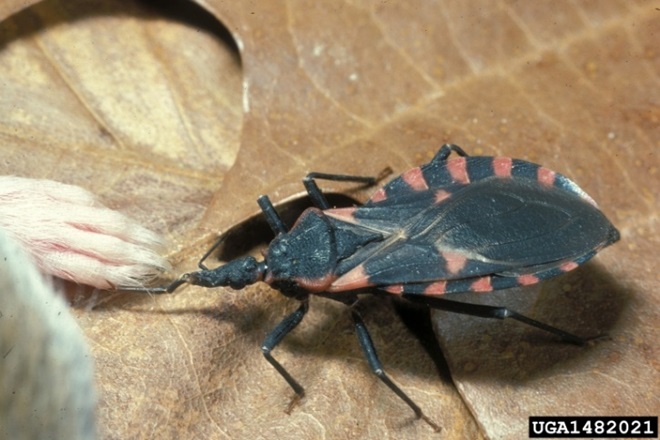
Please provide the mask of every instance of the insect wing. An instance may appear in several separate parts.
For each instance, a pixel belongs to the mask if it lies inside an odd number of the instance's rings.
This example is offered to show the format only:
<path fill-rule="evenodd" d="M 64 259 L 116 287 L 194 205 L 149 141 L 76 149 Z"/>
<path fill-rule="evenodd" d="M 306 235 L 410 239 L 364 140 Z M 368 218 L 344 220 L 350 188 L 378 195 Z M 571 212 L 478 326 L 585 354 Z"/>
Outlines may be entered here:
<path fill-rule="evenodd" d="M 397 177 L 374 193 L 370 199 L 363 205 L 357 208 L 344 208 L 325 210 L 326 214 L 340 221 L 355 224 L 367 229 L 383 233 L 392 233 L 398 230 L 412 218 L 432 205 L 436 204 L 453 192 L 461 188 L 463 184 L 454 180 L 448 169 L 447 162 L 436 163 L 432 162 L 423 166 L 414 168 Z M 451 164 L 460 159 L 455 159 L 448 162 Z"/>
<path fill-rule="evenodd" d="M 497 176 L 491 173 L 458 188 L 455 182 L 444 186 L 451 189 L 450 196 L 426 205 L 426 209 L 418 210 L 406 217 L 390 215 L 391 233 L 381 242 L 359 251 L 343 267 L 346 273 L 333 283 L 333 290 L 338 291 L 364 287 L 433 282 L 439 280 L 477 279 L 481 277 L 497 274 L 507 277 L 514 277 L 549 270 L 616 241 L 618 233 L 597 207 L 564 183 L 570 181 L 562 176 L 561 185 L 543 185 L 536 179 L 524 177 Z M 353 216 L 361 221 L 358 215 L 363 208 L 359 208 Z M 400 198 L 405 201 L 411 198 L 409 194 Z"/>

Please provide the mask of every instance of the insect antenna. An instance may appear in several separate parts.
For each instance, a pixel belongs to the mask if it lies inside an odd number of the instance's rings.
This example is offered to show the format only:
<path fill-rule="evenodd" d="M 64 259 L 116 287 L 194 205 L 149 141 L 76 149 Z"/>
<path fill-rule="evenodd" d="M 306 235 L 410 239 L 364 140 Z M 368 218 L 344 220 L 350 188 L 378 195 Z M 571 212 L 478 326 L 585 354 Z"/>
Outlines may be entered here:
<path fill-rule="evenodd" d="M 186 273 L 169 284 L 170 285 L 151 287 L 121 286 L 117 286 L 115 290 L 119 291 L 136 292 L 154 294 L 162 294 L 171 293 L 183 284 L 188 282 L 190 275 L 189 273 Z"/>
<path fill-rule="evenodd" d="M 222 236 L 218 238 L 214 244 L 210 247 L 200 259 L 197 264 L 200 269 L 205 270 L 209 270 L 209 269 L 204 263 L 204 261 L 220 247 L 225 240 L 226 236 L 222 234 Z"/>

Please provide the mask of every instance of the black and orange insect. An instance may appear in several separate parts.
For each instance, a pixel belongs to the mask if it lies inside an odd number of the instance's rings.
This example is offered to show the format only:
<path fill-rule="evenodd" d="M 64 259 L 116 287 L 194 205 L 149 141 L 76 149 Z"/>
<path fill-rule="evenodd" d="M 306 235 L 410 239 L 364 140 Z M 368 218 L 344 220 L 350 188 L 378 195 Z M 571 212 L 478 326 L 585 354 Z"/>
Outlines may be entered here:
<path fill-rule="evenodd" d="M 409 170 L 376 191 L 364 205 L 347 208 L 332 208 L 316 183 L 317 179 L 374 184 L 375 178 L 310 172 L 303 182 L 315 207 L 305 209 L 291 229 L 285 225 L 267 196 L 260 196 L 258 203 L 275 235 L 261 261 L 249 256 L 236 259 L 210 270 L 202 263 L 213 249 L 202 258 L 199 271 L 184 275 L 166 287 L 149 290 L 169 293 L 185 283 L 208 287 L 228 286 L 238 290 L 261 280 L 302 304 L 280 323 L 263 341 L 262 350 L 267 360 L 284 378 L 300 398 L 304 395 L 304 389 L 270 353 L 278 343 L 302 321 L 308 309 L 308 296 L 316 295 L 353 305 L 362 293 L 398 295 L 407 300 L 458 313 L 499 319 L 510 318 L 552 333 L 569 343 L 584 344 L 584 339 L 504 308 L 450 301 L 445 296 L 466 292 L 485 292 L 532 284 L 574 269 L 591 258 L 601 249 L 619 240 L 619 234 L 590 197 L 568 178 L 536 164 L 506 157 L 471 157 L 456 145 L 444 145 L 428 164 Z M 350 311 L 360 343 L 373 372 L 419 416 L 437 429 L 421 410 L 385 373 L 364 323 L 353 306 Z M 453 151 L 459 157 L 449 158 Z"/>

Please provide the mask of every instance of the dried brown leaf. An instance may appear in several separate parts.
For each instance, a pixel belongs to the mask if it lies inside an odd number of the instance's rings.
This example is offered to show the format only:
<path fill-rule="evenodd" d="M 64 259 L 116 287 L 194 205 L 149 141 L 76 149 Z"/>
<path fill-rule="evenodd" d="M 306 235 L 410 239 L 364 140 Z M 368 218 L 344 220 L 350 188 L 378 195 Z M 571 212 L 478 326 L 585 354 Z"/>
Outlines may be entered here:
<path fill-rule="evenodd" d="M 88 187 L 110 204 L 169 236 L 178 272 L 190 269 L 214 233 L 227 230 L 256 212 L 255 197 L 267 192 L 276 203 L 301 192 L 300 180 L 308 170 L 373 175 L 389 165 L 398 173 L 428 160 L 443 142 L 459 143 L 472 154 L 505 155 L 533 160 L 572 177 L 595 199 L 622 233 L 622 241 L 583 269 L 535 289 L 488 296 L 490 302 L 515 306 L 535 317 L 580 334 L 609 333 L 613 339 L 585 349 L 563 346 L 540 332 L 510 324 L 437 314 L 439 335 L 464 402 L 385 303 L 371 300 L 366 319 L 388 372 L 443 429 L 442 438 L 469 438 L 480 434 L 494 438 L 518 438 L 529 415 L 591 413 L 658 414 L 657 298 L 657 213 L 660 65 L 657 44 L 660 16 L 650 2 L 401 2 L 391 3 L 345 2 L 227 3 L 207 0 L 203 5 L 228 28 L 240 49 L 240 64 L 217 23 L 198 11 L 186 17 L 135 2 L 43 2 L 1 23 L 0 62 L 3 72 L 0 126 L 5 173 L 52 178 Z M 79 300 L 78 317 L 93 347 L 101 396 L 99 416 L 105 438 L 400 438 L 433 436 L 431 429 L 415 419 L 407 407 L 371 375 L 357 345 L 345 308 L 314 299 L 309 317 L 274 353 L 306 387 L 307 396 L 289 417 L 283 411 L 293 393 L 259 353 L 261 338 L 295 305 L 261 284 L 241 291 L 189 289 L 170 297 L 99 293 Z M 328 184 L 328 189 L 346 191 L 346 186 Z"/>

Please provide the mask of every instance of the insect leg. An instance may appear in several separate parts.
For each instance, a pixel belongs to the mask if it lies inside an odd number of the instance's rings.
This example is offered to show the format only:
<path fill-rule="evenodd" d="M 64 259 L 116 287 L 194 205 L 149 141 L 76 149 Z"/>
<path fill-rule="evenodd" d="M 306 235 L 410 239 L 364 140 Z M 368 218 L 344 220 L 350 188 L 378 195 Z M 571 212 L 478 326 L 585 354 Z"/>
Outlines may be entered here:
<path fill-rule="evenodd" d="M 457 145 L 453 144 L 444 144 L 432 160 L 431 162 L 445 162 L 452 151 L 456 152 L 459 156 L 464 157 L 470 156 L 461 148 Z"/>
<path fill-rule="evenodd" d="M 502 319 L 510 318 L 559 336 L 563 341 L 577 345 L 584 345 L 588 340 L 530 318 L 507 308 L 494 306 L 466 303 L 439 298 L 421 295 L 408 295 L 404 294 L 403 297 L 408 300 L 414 302 L 423 303 L 432 308 L 443 310 L 456 313 L 470 315 L 480 317 Z"/>
<path fill-rule="evenodd" d="M 269 225 L 275 234 L 286 233 L 288 230 L 278 213 L 276 211 L 270 200 L 267 195 L 262 195 L 257 199 L 257 203 L 258 203 Z"/>
<path fill-rule="evenodd" d="M 410 397 L 394 383 L 384 371 L 381 363 L 377 355 L 375 347 L 362 318 L 356 310 L 353 308 L 351 312 L 359 342 L 371 369 L 378 378 L 383 382 L 400 398 L 412 409 L 417 417 L 422 419 L 426 422 L 436 431 L 440 431 L 442 429 L 426 416 L 418 405 L 414 403 Z"/>
<path fill-rule="evenodd" d="M 372 185 L 392 171 L 391 169 L 387 168 L 377 177 L 365 176 L 359 176 L 335 174 L 330 174 L 314 172 L 309 173 L 303 180 L 303 183 L 314 205 L 323 210 L 332 208 L 321 191 L 316 183 L 315 179 L 335 181 L 343 181 L 361 183 L 368 185 Z"/>
<path fill-rule="evenodd" d="M 284 233 L 288 231 L 285 225 L 275 210 L 268 197 L 264 195 L 258 198 L 257 202 L 259 205 L 269 225 L 275 234 Z M 212 254 L 215 252 L 218 247 L 222 244 L 224 237 L 220 237 L 205 253 L 198 262 L 198 267 L 203 270 L 209 270 L 207 266 L 204 265 L 204 261 Z"/>
<path fill-rule="evenodd" d="M 275 234 L 282 233 L 286 233 L 287 229 L 283 222 L 275 210 L 267 195 L 260 196 L 257 201 L 269 225 Z M 203 270 L 209 270 L 207 266 L 204 265 L 204 261 L 222 244 L 224 237 L 220 237 L 205 253 L 198 262 L 198 267 Z"/>
<path fill-rule="evenodd" d="M 292 388 L 296 394 L 290 403 L 286 411 L 289 414 L 293 407 L 304 395 L 304 389 L 276 359 L 271 355 L 271 351 L 280 343 L 285 336 L 289 333 L 301 322 L 308 310 L 309 306 L 308 300 L 304 300 L 298 309 L 283 319 L 266 337 L 261 348 L 266 360 L 273 366 Z"/>

